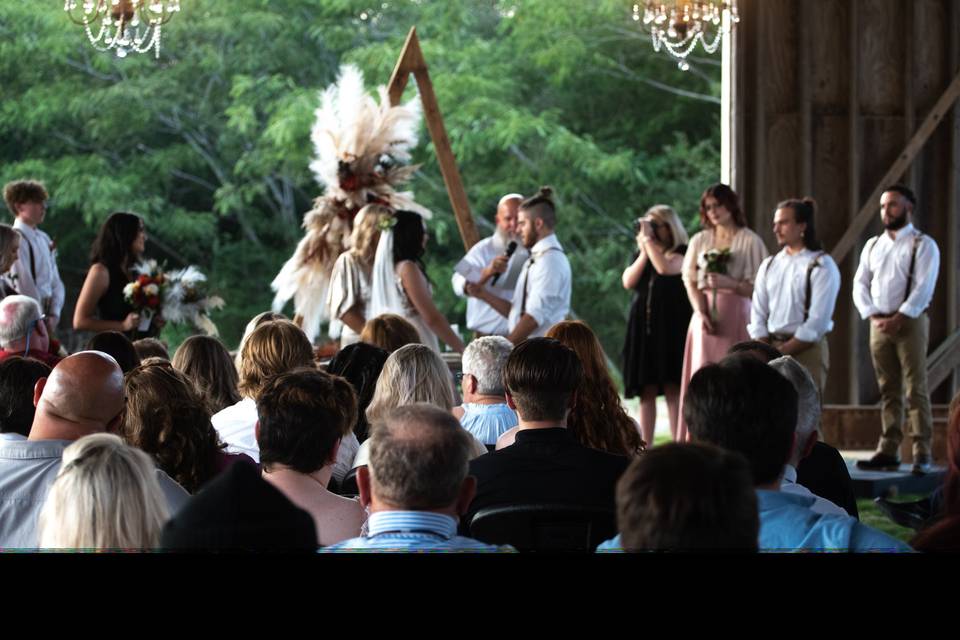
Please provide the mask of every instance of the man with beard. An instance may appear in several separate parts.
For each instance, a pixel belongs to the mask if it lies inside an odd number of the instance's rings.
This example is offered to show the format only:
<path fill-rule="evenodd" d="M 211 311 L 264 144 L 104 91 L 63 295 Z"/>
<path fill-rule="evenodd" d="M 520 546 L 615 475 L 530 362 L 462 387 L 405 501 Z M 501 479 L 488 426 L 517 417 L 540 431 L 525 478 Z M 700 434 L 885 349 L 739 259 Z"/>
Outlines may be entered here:
<path fill-rule="evenodd" d="M 899 465 L 899 449 L 902 438 L 904 384 L 907 395 L 914 462 L 913 473 L 921 475 L 929 470 L 931 458 L 932 418 L 927 381 L 926 358 L 928 343 L 929 320 L 925 311 L 929 305 L 935 288 L 939 267 L 939 250 L 933 239 L 913 228 L 911 217 L 916 201 L 913 191 L 902 185 L 893 185 L 883 191 L 880 202 L 881 218 L 886 231 L 866 243 L 854 281 L 853 295 L 855 304 L 863 319 L 870 318 L 870 350 L 882 398 L 882 432 L 877 452 L 871 459 L 857 462 L 859 468 L 869 470 L 896 469 Z"/>
<path fill-rule="evenodd" d="M 469 283 L 484 287 L 492 295 L 509 303 L 512 301 L 515 285 L 521 269 L 529 254 L 516 234 L 518 208 L 523 197 L 516 193 L 503 196 L 498 204 L 495 220 L 496 226 L 494 235 L 478 242 L 456 266 L 452 279 L 454 292 L 459 296 L 465 296 L 465 285 Z M 466 319 L 468 328 L 474 331 L 478 337 L 489 335 L 505 336 L 508 332 L 507 319 L 484 301 L 476 297 L 468 297 Z M 514 250 L 511 256 L 505 255 L 512 241 Z"/>

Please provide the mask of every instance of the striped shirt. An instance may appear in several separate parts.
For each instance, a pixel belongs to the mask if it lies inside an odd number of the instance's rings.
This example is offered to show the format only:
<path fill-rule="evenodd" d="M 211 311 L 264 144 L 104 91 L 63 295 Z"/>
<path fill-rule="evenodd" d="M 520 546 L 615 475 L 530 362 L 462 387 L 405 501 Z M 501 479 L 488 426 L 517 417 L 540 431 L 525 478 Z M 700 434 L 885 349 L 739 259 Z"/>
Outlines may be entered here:
<path fill-rule="evenodd" d="M 372 514 L 368 520 L 368 529 L 366 535 L 341 542 L 322 549 L 321 552 L 510 552 L 515 551 L 512 547 L 489 545 L 470 538 L 457 536 L 457 521 L 449 516 L 425 511 L 380 511 Z"/>

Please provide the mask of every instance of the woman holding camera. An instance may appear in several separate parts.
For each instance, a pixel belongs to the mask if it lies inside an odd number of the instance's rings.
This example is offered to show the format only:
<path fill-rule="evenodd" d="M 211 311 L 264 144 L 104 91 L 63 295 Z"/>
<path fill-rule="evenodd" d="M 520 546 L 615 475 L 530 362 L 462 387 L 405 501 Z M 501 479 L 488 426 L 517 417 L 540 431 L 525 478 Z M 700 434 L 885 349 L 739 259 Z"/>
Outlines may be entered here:
<path fill-rule="evenodd" d="M 625 289 L 634 291 L 623 352 L 625 398 L 639 396 L 642 436 L 648 446 L 652 445 L 655 428 L 657 395 L 665 395 L 667 402 L 671 433 L 675 436 L 678 421 L 679 395 L 686 331 L 692 312 L 680 274 L 687 245 L 688 237 L 675 211 L 667 205 L 654 205 L 636 224 L 638 252 L 632 264 L 623 272 L 622 282 Z"/>

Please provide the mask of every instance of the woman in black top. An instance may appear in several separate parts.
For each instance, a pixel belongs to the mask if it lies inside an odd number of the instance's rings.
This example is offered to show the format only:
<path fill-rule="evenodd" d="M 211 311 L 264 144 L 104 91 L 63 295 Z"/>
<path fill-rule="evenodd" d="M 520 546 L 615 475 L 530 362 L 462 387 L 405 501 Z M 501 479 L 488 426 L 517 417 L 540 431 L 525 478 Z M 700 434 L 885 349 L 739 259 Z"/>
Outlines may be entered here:
<path fill-rule="evenodd" d="M 680 274 L 688 237 L 677 215 L 670 206 L 656 205 L 647 211 L 639 226 L 637 240 L 639 250 L 633 262 L 623 273 L 622 282 L 625 289 L 634 291 L 623 352 L 625 398 L 640 396 L 642 436 L 648 446 L 653 444 L 656 416 L 656 396 L 666 395 L 671 432 L 675 434 L 679 407 L 679 394 L 687 326 L 692 312 Z"/>
<path fill-rule="evenodd" d="M 18 294 L 15 283 L 6 276 L 9 272 L 18 259 L 20 242 L 20 234 L 11 226 L 4 224 L 0 224 L 0 299 L 10 295 Z"/>
<path fill-rule="evenodd" d="M 101 228 L 91 250 L 91 264 L 76 305 L 73 324 L 75 330 L 104 331 L 120 331 L 138 338 L 155 334 L 157 331 L 137 332 L 140 317 L 124 299 L 123 288 L 133 280 L 132 268 L 141 258 L 145 248 L 146 236 L 143 223 L 139 216 L 122 212 L 112 214 Z M 156 319 L 149 329 L 156 327 Z"/>

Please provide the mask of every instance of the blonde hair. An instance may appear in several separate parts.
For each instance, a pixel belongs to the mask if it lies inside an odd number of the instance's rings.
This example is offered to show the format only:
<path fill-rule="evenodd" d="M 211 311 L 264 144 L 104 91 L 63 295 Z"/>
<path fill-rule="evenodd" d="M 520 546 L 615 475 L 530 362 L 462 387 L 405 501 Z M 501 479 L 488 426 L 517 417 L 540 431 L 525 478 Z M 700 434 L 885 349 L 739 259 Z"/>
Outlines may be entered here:
<path fill-rule="evenodd" d="M 377 204 L 370 204 L 360 209 L 354 221 L 354 226 L 351 235 L 351 252 L 360 262 L 368 267 L 372 267 L 380 237 L 379 221 L 384 217 L 391 215 L 391 209 L 383 205 Z"/>
<path fill-rule="evenodd" d="M 158 547 L 162 527 L 168 518 L 167 504 L 159 484 L 155 467 L 148 455 L 136 448 L 125 444 L 117 435 L 100 433 L 82 437 L 64 450 L 62 464 L 39 516 L 39 546 L 44 548 L 115 549 L 149 549 Z"/>
<path fill-rule="evenodd" d="M 241 355 L 243 348 L 252 332 L 263 323 L 274 320 L 283 320 L 288 319 L 283 314 L 270 311 L 266 311 L 258 314 L 251 319 L 246 325 L 234 358 L 234 363 L 238 373 L 241 365 Z"/>
<path fill-rule="evenodd" d="M 15 244 L 19 245 L 19 234 L 12 226 L 4 224 L 0 224 L 0 273 L 6 273 L 13 265 L 13 261 L 8 259 L 12 257 L 12 250 Z M 8 260 L 10 264 L 7 264 Z"/>
<path fill-rule="evenodd" d="M 447 366 L 436 352 L 426 346 L 419 344 L 409 344 L 398 349 L 387 358 L 377 382 L 373 397 L 366 411 L 367 420 L 371 426 L 382 421 L 388 412 L 395 408 L 418 402 L 426 402 L 449 412 L 455 404 L 451 375 Z"/>
<path fill-rule="evenodd" d="M 254 329 L 241 351 L 238 389 L 241 395 L 256 400 L 269 377 L 283 373 L 302 366 L 315 367 L 313 349 L 309 340 L 300 328 L 289 320 L 271 320 Z"/>
<path fill-rule="evenodd" d="M 670 231 L 672 240 L 672 245 L 666 248 L 666 252 L 675 252 L 679 246 L 688 244 L 689 237 L 674 209 L 667 205 L 659 204 L 653 206 L 646 211 L 645 216 L 656 218 L 660 222 L 667 225 Z"/>

